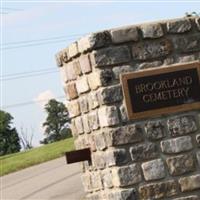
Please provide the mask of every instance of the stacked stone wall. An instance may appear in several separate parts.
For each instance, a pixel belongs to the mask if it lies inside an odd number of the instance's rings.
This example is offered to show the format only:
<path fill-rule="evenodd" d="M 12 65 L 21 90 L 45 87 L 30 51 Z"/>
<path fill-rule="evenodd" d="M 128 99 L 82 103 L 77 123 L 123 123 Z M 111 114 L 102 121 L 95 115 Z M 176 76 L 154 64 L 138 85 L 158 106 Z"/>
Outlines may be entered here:
<path fill-rule="evenodd" d="M 87 161 L 82 163 L 82 179 L 87 199 L 92 200 L 102 199 L 115 200 L 129 200 L 133 199 L 144 200 L 151 199 L 196 200 L 200 199 L 200 110 L 171 114 L 167 114 L 152 118 L 145 118 L 141 120 L 128 120 L 124 98 L 120 81 L 120 74 L 157 67 L 170 66 L 177 63 L 200 61 L 200 17 L 190 17 L 131 26 L 108 30 L 88 35 L 75 42 L 61 51 L 56 55 L 57 63 L 61 71 L 64 90 L 68 101 L 67 105 L 71 120 L 71 127 L 75 141 L 76 149 L 91 148 L 92 156 L 92 166 Z"/>

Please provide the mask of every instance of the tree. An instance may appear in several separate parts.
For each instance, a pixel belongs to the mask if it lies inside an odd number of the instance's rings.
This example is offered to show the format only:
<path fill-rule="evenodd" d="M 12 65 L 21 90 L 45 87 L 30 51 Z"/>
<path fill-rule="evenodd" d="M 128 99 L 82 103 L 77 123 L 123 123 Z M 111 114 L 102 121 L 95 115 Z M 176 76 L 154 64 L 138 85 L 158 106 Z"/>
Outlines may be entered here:
<path fill-rule="evenodd" d="M 13 118 L 10 114 L 1 110 L 0 111 L 0 155 L 4 155 L 12 153 L 19 152 L 21 148 L 20 143 L 20 139 L 17 132 L 16 128 L 12 128 L 11 126 Z"/>
<path fill-rule="evenodd" d="M 66 138 L 71 137 L 71 131 L 69 128 L 68 124 L 70 120 L 69 119 L 69 114 L 67 109 L 63 103 L 61 102 L 56 101 L 55 99 L 51 99 L 45 106 L 45 111 L 47 112 L 47 116 L 46 120 L 43 124 L 43 126 L 45 129 L 45 133 L 47 136 L 41 143 L 45 144 L 61 140 Z"/>

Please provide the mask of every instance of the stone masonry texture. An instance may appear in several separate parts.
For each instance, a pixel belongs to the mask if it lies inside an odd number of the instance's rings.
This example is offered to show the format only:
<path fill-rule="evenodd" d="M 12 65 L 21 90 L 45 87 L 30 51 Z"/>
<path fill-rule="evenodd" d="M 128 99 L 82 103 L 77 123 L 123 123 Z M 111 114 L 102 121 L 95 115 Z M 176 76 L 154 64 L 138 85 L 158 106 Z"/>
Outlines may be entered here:
<path fill-rule="evenodd" d="M 153 160 L 143 163 L 142 166 L 143 172 L 145 179 L 145 180 L 149 181 L 147 180 L 152 180 L 161 179 L 165 177 L 165 171 L 164 162 L 160 159 L 155 159 L 157 160 Z M 158 170 L 155 170 L 156 169 Z"/>
<path fill-rule="evenodd" d="M 81 178 L 86 195 L 84 200 L 154 200 L 158 199 L 167 200 L 200 200 L 200 110 L 190 110 L 186 112 L 179 112 L 141 119 L 129 120 L 127 114 L 123 91 L 120 78 L 121 74 L 144 70 L 177 64 L 200 61 L 200 17 L 194 16 L 135 25 L 107 30 L 89 34 L 76 41 L 56 54 L 56 61 L 61 73 L 63 87 L 67 101 L 66 105 L 71 119 L 71 128 L 75 141 L 76 150 L 90 147 L 92 162 L 82 161 L 82 173 Z"/>

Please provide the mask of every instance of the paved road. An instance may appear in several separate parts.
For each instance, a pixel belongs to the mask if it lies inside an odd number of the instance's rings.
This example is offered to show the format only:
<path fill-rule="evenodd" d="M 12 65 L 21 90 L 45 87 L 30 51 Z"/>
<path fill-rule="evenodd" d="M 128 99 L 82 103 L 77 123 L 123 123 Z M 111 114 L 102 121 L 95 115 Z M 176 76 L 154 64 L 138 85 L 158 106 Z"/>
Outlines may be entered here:
<path fill-rule="evenodd" d="M 1 190 L 2 200 L 46 200 L 79 200 L 83 198 L 84 194 L 80 176 L 80 167 L 79 163 L 77 164 L 65 165 L 65 158 L 60 158 L 55 160 L 51 161 L 35 166 L 22 170 L 21 171 L 4 176 L 1 179 Z"/>

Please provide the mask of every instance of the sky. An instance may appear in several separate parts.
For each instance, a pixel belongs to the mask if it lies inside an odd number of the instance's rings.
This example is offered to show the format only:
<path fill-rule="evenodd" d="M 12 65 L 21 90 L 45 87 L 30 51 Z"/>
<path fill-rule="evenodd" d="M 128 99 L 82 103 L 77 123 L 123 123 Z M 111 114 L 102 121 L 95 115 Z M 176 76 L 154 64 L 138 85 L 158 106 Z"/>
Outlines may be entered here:
<path fill-rule="evenodd" d="M 187 11 L 189 13 L 195 11 L 200 12 L 200 1 L 133 1 L 114 1 L 100 1 L 96 2 L 76 1 L 33 1 L 1 0 L 1 9 L 0 13 L 1 21 L 1 73 L 0 77 L 1 85 L 1 109 L 9 113 L 14 117 L 13 124 L 19 132 L 24 128 L 29 136 L 34 132 L 33 141 L 33 145 L 37 147 L 45 135 L 41 124 L 45 121 L 46 115 L 44 110 L 44 106 L 48 99 L 64 96 L 59 72 L 55 60 L 55 54 L 60 50 L 66 47 L 74 41 L 88 33 L 128 25 L 173 18 L 183 17 Z M 64 102 L 64 97 L 57 100 Z"/>

